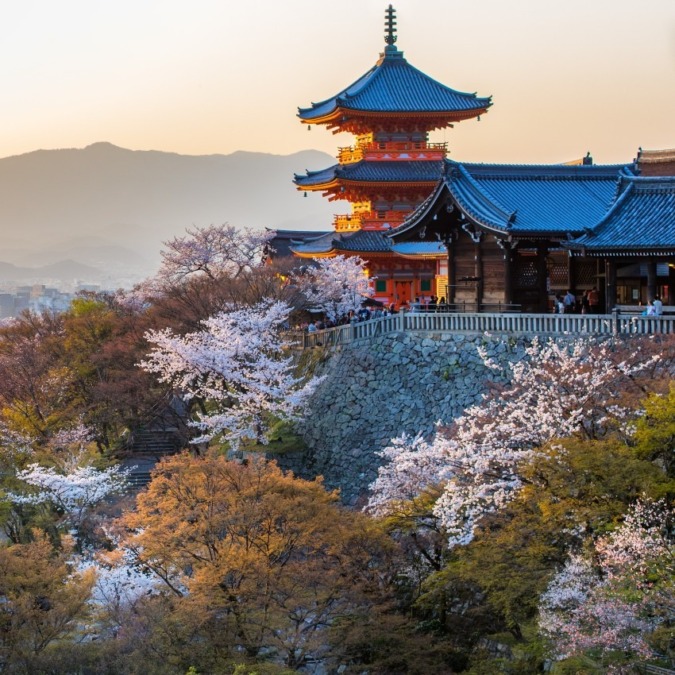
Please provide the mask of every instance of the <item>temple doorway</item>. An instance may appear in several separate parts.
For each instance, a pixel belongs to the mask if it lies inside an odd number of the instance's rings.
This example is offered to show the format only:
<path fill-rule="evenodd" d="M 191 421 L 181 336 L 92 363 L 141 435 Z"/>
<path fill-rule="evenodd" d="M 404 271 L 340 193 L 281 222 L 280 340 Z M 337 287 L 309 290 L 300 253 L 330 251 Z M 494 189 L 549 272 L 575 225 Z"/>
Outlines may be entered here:
<path fill-rule="evenodd" d="M 396 280 L 394 286 L 394 301 L 397 307 L 400 307 L 409 304 L 413 298 L 412 296 L 413 290 L 412 291 L 413 281 L 411 280 Z"/>

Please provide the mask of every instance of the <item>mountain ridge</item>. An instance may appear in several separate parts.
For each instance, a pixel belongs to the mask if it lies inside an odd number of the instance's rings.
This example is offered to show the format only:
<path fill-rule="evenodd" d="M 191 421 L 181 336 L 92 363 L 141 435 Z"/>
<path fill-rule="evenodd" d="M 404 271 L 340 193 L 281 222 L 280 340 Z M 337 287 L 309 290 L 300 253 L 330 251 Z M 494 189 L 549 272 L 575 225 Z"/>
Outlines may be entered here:
<path fill-rule="evenodd" d="M 333 157 L 315 150 L 303 150 L 286 156 L 241 150 L 230 154 L 186 155 L 155 150 L 129 150 L 101 140 L 82 148 L 39 150 L 0 159 L 0 259 L 18 266 L 33 266 L 36 260 L 48 265 L 72 256 L 76 262 L 97 268 L 109 275 L 115 269 L 101 269 L 101 256 L 110 268 L 121 266 L 126 277 L 133 268 L 138 277 L 150 275 L 158 264 L 162 242 L 185 233 L 186 228 L 216 224 L 229 223 L 238 227 L 325 230 L 332 219 L 333 207 L 316 193 L 304 200 L 292 184 L 293 174 L 324 167 L 335 162 Z M 89 248 L 81 242 L 89 237 Z"/>

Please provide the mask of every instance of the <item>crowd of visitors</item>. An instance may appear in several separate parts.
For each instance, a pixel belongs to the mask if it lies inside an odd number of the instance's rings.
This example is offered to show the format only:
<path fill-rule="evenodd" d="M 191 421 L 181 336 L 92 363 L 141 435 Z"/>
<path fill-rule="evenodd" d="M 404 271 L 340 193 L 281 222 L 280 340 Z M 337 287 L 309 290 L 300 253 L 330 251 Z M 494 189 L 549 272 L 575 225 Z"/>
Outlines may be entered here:
<path fill-rule="evenodd" d="M 448 310 L 448 306 L 444 297 L 437 298 L 434 294 L 428 297 L 424 296 L 420 297 L 416 297 L 414 301 L 402 307 L 411 312 L 443 312 Z"/>
<path fill-rule="evenodd" d="M 432 295 L 419 297 L 408 303 L 403 303 L 398 310 L 393 302 L 388 306 L 363 307 L 356 312 L 352 311 L 340 318 L 337 322 L 326 319 L 319 319 L 303 323 L 296 328 L 311 332 L 388 316 L 395 314 L 402 310 L 413 313 L 420 312 L 447 312 L 449 308 L 445 298 Z M 553 306 L 553 312 L 561 314 L 600 314 L 600 297 L 597 288 L 593 288 L 584 291 L 579 297 L 569 288 L 565 294 L 558 294 L 554 297 Z M 649 301 L 641 315 L 645 316 L 661 316 L 663 312 L 663 303 L 658 295 L 653 301 Z"/>
<path fill-rule="evenodd" d="M 334 321 L 327 319 L 318 319 L 303 323 L 298 328 L 310 332 L 314 332 L 338 326 L 352 324 L 371 319 L 387 316 L 395 312 L 393 304 L 389 307 L 361 308 L 358 312 L 352 311 L 341 317 L 338 321 Z"/>
<path fill-rule="evenodd" d="M 554 299 L 553 312 L 563 314 L 596 314 L 600 313 L 600 298 L 597 288 L 594 287 L 589 290 L 585 290 L 581 296 L 576 296 L 572 290 L 568 290 L 565 295 L 557 294 Z M 649 301 L 642 313 L 643 316 L 661 316 L 663 313 L 663 302 L 657 294 L 654 299 Z"/>
<path fill-rule="evenodd" d="M 338 326 L 352 324 L 367 320 L 380 318 L 396 314 L 401 310 L 411 312 L 440 312 L 447 311 L 448 307 L 444 297 L 439 298 L 434 295 L 427 297 L 416 297 L 414 301 L 402 304 L 398 310 L 393 302 L 387 306 L 364 307 L 357 311 L 351 311 L 346 315 L 342 316 L 337 322 L 321 318 L 300 324 L 297 329 L 309 332 L 314 332 Z"/>
<path fill-rule="evenodd" d="M 597 288 L 595 287 L 589 290 L 584 290 L 581 296 L 576 296 L 570 288 L 565 295 L 559 294 L 555 295 L 553 309 L 554 313 L 567 314 L 596 314 L 600 313 L 600 297 Z"/>

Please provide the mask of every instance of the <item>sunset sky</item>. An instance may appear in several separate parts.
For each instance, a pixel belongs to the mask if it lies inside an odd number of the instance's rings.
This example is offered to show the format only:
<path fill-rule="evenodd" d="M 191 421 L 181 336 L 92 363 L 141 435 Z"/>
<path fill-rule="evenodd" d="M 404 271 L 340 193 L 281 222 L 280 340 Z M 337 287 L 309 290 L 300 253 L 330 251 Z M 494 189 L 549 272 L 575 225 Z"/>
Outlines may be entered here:
<path fill-rule="evenodd" d="M 337 147 L 351 144 L 350 136 L 334 136 L 323 128 L 306 129 L 296 118 L 297 108 L 333 95 L 371 68 L 383 47 L 385 0 L 344 0 L 335 3 L 312 0 L 115 0 L 26 0 L 5 3 L 0 12 L 0 88 L 1 93 L 0 158 L 40 149 L 80 147 L 103 140 L 129 149 L 170 151 L 185 154 L 225 154 L 240 150 L 289 154 L 309 147 L 335 154 Z M 665 0 L 397 0 L 398 44 L 410 63 L 451 88 L 493 97 L 494 106 L 479 122 L 469 120 L 433 137 L 448 142 L 453 159 L 523 163 L 568 161 L 591 152 L 597 163 L 629 162 L 639 149 L 675 148 L 675 1 Z"/>

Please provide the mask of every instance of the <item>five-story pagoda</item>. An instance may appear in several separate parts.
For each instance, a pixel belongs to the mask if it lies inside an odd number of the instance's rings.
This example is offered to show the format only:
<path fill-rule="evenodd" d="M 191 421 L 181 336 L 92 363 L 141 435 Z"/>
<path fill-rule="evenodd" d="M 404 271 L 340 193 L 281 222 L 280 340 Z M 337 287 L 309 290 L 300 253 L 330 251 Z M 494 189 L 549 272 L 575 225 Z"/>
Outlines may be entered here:
<path fill-rule="evenodd" d="M 299 190 L 321 192 L 331 200 L 343 199 L 351 203 L 351 214 L 335 215 L 332 232 L 293 247 L 294 253 L 304 258 L 348 254 L 359 255 L 368 261 L 369 270 L 376 278 L 376 298 L 402 304 L 419 295 L 434 294 L 435 259 L 445 255 L 443 247 L 431 247 L 428 256 L 416 254 L 413 259 L 403 257 L 393 250 L 386 232 L 393 230 L 433 191 L 443 172 L 447 150 L 445 143 L 429 143 L 429 133 L 484 114 L 491 104 L 491 99 L 457 91 L 441 84 L 410 65 L 395 45 L 397 39 L 395 10 L 390 4 L 386 11 L 384 51 L 375 65 L 355 82 L 331 98 L 299 110 L 298 116 L 303 123 L 324 125 L 335 133 L 348 132 L 356 136 L 354 146 L 339 149 L 338 163 L 326 169 L 294 176 Z"/>

